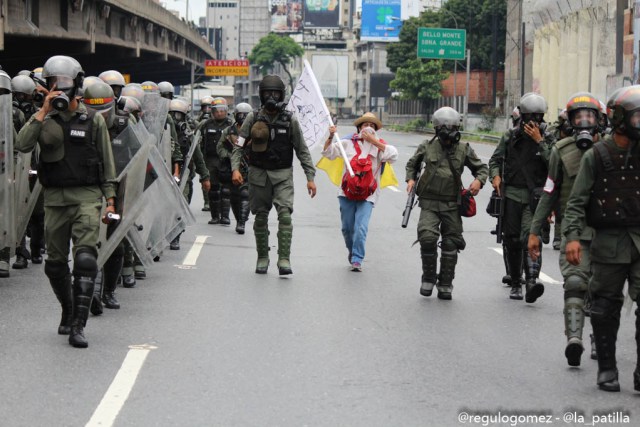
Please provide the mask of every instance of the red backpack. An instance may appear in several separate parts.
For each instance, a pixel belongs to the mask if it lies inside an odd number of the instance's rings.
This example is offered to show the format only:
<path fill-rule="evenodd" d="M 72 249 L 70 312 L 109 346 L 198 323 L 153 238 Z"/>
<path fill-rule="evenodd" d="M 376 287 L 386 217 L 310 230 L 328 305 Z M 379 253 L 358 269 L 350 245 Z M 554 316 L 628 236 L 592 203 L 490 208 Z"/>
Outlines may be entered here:
<path fill-rule="evenodd" d="M 366 156 L 366 158 L 359 158 L 362 151 L 356 139 L 352 138 L 356 154 L 350 161 L 354 174 L 352 177 L 347 170 L 343 176 L 341 187 L 346 197 L 351 200 L 361 201 L 365 200 L 375 192 L 377 188 L 377 182 L 372 167 L 372 162 L 370 156 Z"/>

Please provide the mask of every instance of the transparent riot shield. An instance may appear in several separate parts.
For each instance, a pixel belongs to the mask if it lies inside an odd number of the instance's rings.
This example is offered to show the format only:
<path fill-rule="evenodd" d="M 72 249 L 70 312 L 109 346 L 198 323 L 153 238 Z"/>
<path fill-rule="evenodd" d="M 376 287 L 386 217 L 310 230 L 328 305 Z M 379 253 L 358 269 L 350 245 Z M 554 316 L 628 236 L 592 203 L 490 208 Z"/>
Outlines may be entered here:
<path fill-rule="evenodd" d="M 140 123 L 130 123 L 124 130 L 111 141 L 113 157 L 116 168 L 116 176 L 119 177 L 134 157 L 137 152 L 142 146 L 144 139 L 140 139 L 140 135 L 145 126 Z"/>
<path fill-rule="evenodd" d="M 147 250 L 145 254 L 138 254 L 145 265 L 162 251 L 176 237 L 188 226 L 195 223 L 195 218 L 175 181 L 156 147 L 151 147 L 149 157 L 149 165 L 144 182 L 144 191 L 140 199 L 142 209 L 136 219 L 134 226 L 129 229 L 128 238 L 137 253 L 140 248 Z"/>
<path fill-rule="evenodd" d="M 171 132 L 167 125 L 161 136 L 160 142 L 158 146 L 158 149 L 166 165 L 168 165 L 169 169 L 172 170 L 172 163 L 171 159 L 172 149 Z"/>
<path fill-rule="evenodd" d="M 13 123 L 11 85 L 9 76 L 4 72 L 0 70 L 0 249 L 7 247 L 11 247 L 11 254 L 14 250 L 16 241 L 15 224 L 14 166 L 13 143 L 13 134 L 14 130 Z"/>
<path fill-rule="evenodd" d="M 182 193 L 183 193 L 188 181 L 191 172 L 190 168 L 192 159 L 196 148 L 200 141 L 200 131 L 198 130 L 195 135 L 192 135 L 191 140 L 191 144 L 187 156 L 183 160 L 183 169 L 180 176 L 180 184 L 179 186 Z"/>
<path fill-rule="evenodd" d="M 167 115 L 169 111 L 169 106 L 170 102 L 167 98 L 162 98 L 159 94 L 145 93 L 142 108 L 142 121 L 149 132 L 154 138 L 154 145 L 159 145 L 160 142 L 165 129 L 165 124 L 167 120 Z"/>
<path fill-rule="evenodd" d="M 28 153 L 18 153 L 16 157 L 15 167 L 16 223 L 16 236 L 19 241 L 26 231 L 30 218 L 39 196 L 42 190 L 42 186 L 36 178 L 37 175 L 31 175 L 34 171 L 31 170 L 31 163 L 33 152 Z"/>
<path fill-rule="evenodd" d="M 128 147 L 120 152 L 123 157 L 125 152 L 134 155 L 117 175 L 118 186 L 116 196 L 116 214 L 120 215 L 120 220 L 110 226 L 110 233 L 107 237 L 107 225 L 101 223 L 98 251 L 98 262 L 99 268 L 103 265 L 133 225 L 139 213 L 143 208 L 141 198 L 144 188 L 144 181 L 147 170 L 149 151 L 151 147 L 149 139 L 140 139 L 140 135 L 149 137 L 143 125 L 130 124 L 117 138 L 122 147 Z M 144 129 L 143 133 L 140 128 Z"/>

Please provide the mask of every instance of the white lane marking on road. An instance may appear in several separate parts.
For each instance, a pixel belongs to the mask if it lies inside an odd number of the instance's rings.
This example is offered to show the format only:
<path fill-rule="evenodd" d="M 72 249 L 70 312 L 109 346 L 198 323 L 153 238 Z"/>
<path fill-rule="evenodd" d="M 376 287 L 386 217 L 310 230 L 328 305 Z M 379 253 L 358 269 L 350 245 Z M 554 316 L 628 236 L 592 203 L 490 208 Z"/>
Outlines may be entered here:
<path fill-rule="evenodd" d="M 198 258 L 204 244 L 209 236 L 203 235 L 197 235 L 195 241 L 193 245 L 185 257 L 181 266 L 178 267 L 192 266 L 196 265 Z"/>
<path fill-rule="evenodd" d="M 111 427 L 127 399 L 134 385 L 138 375 L 147 356 L 152 349 L 156 349 L 157 347 L 145 344 L 146 345 L 132 345 L 119 370 L 106 393 L 85 427 Z"/>
<path fill-rule="evenodd" d="M 540 270 L 539 277 L 543 282 L 553 285 L 560 285 L 564 282 L 560 282 L 552 278 L 541 271 Z M 491 249 L 495 251 L 502 256 L 503 252 L 502 248 L 498 247 L 489 247 L 489 249 Z"/>

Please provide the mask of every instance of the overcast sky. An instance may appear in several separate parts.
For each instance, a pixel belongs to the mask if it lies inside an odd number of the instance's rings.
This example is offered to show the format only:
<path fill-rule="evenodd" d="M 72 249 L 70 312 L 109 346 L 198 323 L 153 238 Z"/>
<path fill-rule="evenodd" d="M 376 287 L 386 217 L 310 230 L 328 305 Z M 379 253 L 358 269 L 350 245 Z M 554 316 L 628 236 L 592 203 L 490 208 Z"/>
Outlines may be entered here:
<path fill-rule="evenodd" d="M 188 15 L 190 20 L 191 20 L 198 24 L 199 17 L 204 17 L 205 13 L 207 0 L 159 0 L 167 9 L 174 10 L 178 10 L 181 18 L 186 16 L 186 7 L 188 2 L 189 10 Z"/>

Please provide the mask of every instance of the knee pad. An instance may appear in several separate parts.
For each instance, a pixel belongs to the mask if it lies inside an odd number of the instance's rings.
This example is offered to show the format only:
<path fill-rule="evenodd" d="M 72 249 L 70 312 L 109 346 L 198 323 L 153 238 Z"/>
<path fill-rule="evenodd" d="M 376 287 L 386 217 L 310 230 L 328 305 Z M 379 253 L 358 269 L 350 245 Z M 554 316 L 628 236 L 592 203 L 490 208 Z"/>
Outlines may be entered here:
<path fill-rule="evenodd" d="M 227 199 L 229 199 L 231 195 L 231 192 L 229 188 L 227 187 L 222 187 L 221 192 L 221 194 L 222 198 Z"/>
<path fill-rule="evenodd" d="M 94 251 L 88 248 L 79 248 L 76 252 L 74 259 L 74 265 L 73 272 L 74 276 L 77 276 L 94 278 L 96 277 L 98 268 L 97 264 L 97 260 Z"/>
<path fill-rule="evenodd" d="M 248 201 L 249 199 L 249 193 L 248 189 L 244 188 L 240 191 L 240 199 L 243 201 Z"/>
<path fill-rule="evenodd" d="M 268 213 L 260 212 L 256 214 L 254 222 L 255 226 L 259 226 L 266 227 L 268 224 Z"/>
<path fill-rule="evenodd" d="M 564 285 L 565 295 L 565 299 L 574 297 L 579 298 L 584 298 L 584 295 L 587 290 L 588 286 L 586 280 L 576 275 L 569 275 L 565 281 Z"/>
<path fill-rule="evenodd" d="M 437 253 L 437 241 L 431 241 L 427 242 L 420 242 L 420 245 L 421 253 L 426 254 L 433 254 Z"/>
<path fill-rule="evenodd" d="M 620 315 L 620 310 L 622 306 L 622 303 L 604 298 L 600 298 L 594 297 L 592 302 L 591 309 L 591 316 L 592 320 L 599 321 L 615 318 L 619 319 Z"/>
<path fill-rule="evenodd" d="M 62 278 L 68 275 L 70 271 L 67 263 L 61 263 L 53 262 L 46 260 L 44 268 L 45 275 L 50 279 L 57 279 Z"/>
<path fill-rule="evenodd" d="M 443 239 L 440 245 L 441 248 L 443 252 L 453 252 L 451 251 L 457 252 L 458 248 L 458 246 L 454 241 L 453 239 L 447 238 L 448 239 Z"/>
<path fill-rule="evenodd" d="M 278 220 L 280 224 L 286 225 L 290 225 L 292 222 L 290 209 L 288 208 L 280 207 L 282 208 L 278 208 L 277 215 L 278 213 Z"/>

